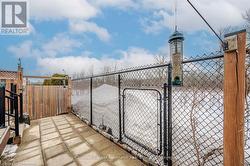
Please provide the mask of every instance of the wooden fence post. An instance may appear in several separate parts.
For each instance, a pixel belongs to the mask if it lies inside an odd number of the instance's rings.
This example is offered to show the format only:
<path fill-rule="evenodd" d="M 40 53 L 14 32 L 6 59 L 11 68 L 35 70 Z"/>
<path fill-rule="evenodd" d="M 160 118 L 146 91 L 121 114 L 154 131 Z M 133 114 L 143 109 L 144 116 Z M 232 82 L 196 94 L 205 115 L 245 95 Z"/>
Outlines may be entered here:
<path fill-rule="evenodd" d="M 228 38 L 236 47 L 230 51 L 226 51 L 224 57 L 224 138 L 224 166 L 244 166 L 244 122 L 245 100 L 245 70 L 246 48 L 246 31 L 244 30 L 238 32 L 229 34 L 225 36 L 227 41 Z M 230 47 L 232 46 L 230 43 Z"/>
<path fill-rule="evenodd" d="M 71 104 L 72 89 L 72 81 L 70 77 L 68 77 L 68 97 L 67 95 L 68 99 L 68 104 L 67 104 L 69 108 L 68 107 L 68 112 L 71 112 L 72 111 L 71 108 L 72 110 L 71 106 L 72 102 Z"/>

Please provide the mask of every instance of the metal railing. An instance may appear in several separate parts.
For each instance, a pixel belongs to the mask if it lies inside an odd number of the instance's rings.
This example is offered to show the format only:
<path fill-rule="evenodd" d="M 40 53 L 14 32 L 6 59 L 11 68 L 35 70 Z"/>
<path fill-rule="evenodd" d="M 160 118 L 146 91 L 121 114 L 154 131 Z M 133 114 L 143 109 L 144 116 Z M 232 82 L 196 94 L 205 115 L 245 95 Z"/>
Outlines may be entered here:
<path fill-rule="evenodd" d="M 18 94 L 16 92 L 16 86 L 12 84 L 11 85 L 11 91 L 5 89 L 5 87 L 0 87 L 0 124 L 1 128 L 5 128 L 6 126 L 10 126 L 10 130 L 14 131 L 15 133 L 15 137 L 19 136 L 19 123 L 22 122 L 23 122 L 23 97 L 22 93 Z M 6 119 L 7 116 L 7 121 Z"/>
<path fill-rule="evenodd" d="M 72 99 L 73 109 L 76 114 L 91 125 L 106 133 L 114 139 L 123 144 L 125 148 L 136 155 L 141 159 L 154 164 L 161 165 L 196 165 L 200 164 L 209 165 L 218 165 L 223 164 L 223 156 L 221 147 L 223 146 L 223 53 L 216 53 L 209 56 L 205 55 L 202 57 L 190 59 L 183 62 L 183 86 L 172 86 L 172 69 L 171 64 L 155 65 L 130 69 L 82 78 L 73 79 L 72 84 L 72 90 L 73 94 Z"/>

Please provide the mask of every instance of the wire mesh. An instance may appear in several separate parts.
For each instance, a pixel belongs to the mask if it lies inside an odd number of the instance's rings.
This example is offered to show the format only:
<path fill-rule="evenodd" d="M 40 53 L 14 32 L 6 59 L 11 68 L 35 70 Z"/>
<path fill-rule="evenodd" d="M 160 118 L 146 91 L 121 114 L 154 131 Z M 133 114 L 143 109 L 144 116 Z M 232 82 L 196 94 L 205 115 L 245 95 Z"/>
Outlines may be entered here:
<path fill-rule="evenodd" d="M 83 79 L 85 80 L 81 80 L 73 81 L 72 84 L 72 104 L 74 112 L 80 116 L 85 120 L 89 122 L 90 120 L 90 79 Z"/>
<path fill-rule="evenodd" d="M 153 153 L 157 155 L 161 153 L 162 147 L 162 126 L 161 122 L 162 106 L 162 99 L 161 94 L 158 90 L 144 89 L 124 89 L 123 94 L 123 133 L 124 137 L 132 141 L 148 150 Z"/>
<path fill-rule="evenodd" d="M 118 84 L 118 75 L 110 75 L 112 76 L 108 76 L 93 78 L 93 87 L 92 91 L 93 99 L 92 98 L 93 106 L 93 124 L 97 126 L 100 129 L 105 131 L 109 134 L 116 138 L 120 137 L 119 136 L 119 101 L 118 97 L 119 93 Z"/>
<path fill-rule="evenodd" d="M 123 133 L 122 142 L 126 144 L 138 153 L 146 158 L 151 162 L 159 165 L 163 164 L 163 157 L 162 153 L 158 154 L 161 150 L 162 129 L 161 126 L 163 118 L 159 119 L 162 115 L 161 109 L 162 105 L 161 97 L 163 93 L 163 85 L 167 80 L 167 66 L 149 69 L 136 71 L 125 73 L 121 75 L 121 91 L 124 92 L 123 97 L 123 124 Z"/>
<path fill-rule="evenodd" d="M 211 166 L 223 164 L 223 121 L 223 62 L 222 57 L 218 59 L 214 59 L 197 61 L 191 61 L 188 63 L 183 64 L 183 86 L 173 86 L 173 95 L 172 99 L 173 103 L 172 108 L 172 112 L 173 116 L 172 120 L 173 130 L 172 128 L 173 136 L 172 134 L 173 141 L 172 145 L 173 153 L 173 165 L 211 165 Z"/>
<path fill-rule="evenodd" d="M 163 133 L 164 131 L 162 123 L 168 119 L 162 119 L 163 105 L 163 100 L 164 92 L 163 85 L 168 82 L 168 70 L 167 65 L 162 65 L 131 69 L 92 77 L 92 87 L 93 124 L 100 128 L 104 129 L 110 134 L 117 138 L 119 137 L 119 109 L 123 112 L 121 125 L 122 131 L 122 137 L 121 142 L 126 145 L 140 156 L 154 164 L 163 165 Z M 223 60 L 221 54 L 217 53 L 209 56 L 201 57 L 197 57 L 192 60 L 186 60 L 183 64 L 183 86 L 174 86 L 172 96 L 172 135 L 173 165 L 204 165 L 208 166 L 213 165 L 223 165 L 223 159 L 222 149 L 223 145 Z M 90 112 L 90 78 L 84 79 L 77 79 L 73 81 L 73 96 L 72 101 L 74 109 L 81 116 L 89 120 Z M 119 85 L 118 74 L 120 74 L 120 88 Z M 119 100 L 121 107 L 119 107 Z"/>

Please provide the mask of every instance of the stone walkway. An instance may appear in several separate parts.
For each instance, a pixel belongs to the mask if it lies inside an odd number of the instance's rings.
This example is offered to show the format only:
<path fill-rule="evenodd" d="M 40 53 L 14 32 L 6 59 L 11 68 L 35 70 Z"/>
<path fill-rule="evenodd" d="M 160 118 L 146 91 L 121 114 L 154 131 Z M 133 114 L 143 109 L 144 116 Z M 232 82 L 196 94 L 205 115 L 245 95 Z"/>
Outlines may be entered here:
<path fill-rule="evenodd" d="M 32 121 L 31 126 L 27 129 L 24 132 L 22 143 L 18 149 L 17 154 L 14 160 L 14 166 L 61 166 L 65 165 L 70 166 L 78 165 L 87 166 L 139 166 L 143 165 L 140 161 L 136 159 L 128 153 L 98 133 L 81 121 L 71 113 L 67 115 L 64 115 Z"/>

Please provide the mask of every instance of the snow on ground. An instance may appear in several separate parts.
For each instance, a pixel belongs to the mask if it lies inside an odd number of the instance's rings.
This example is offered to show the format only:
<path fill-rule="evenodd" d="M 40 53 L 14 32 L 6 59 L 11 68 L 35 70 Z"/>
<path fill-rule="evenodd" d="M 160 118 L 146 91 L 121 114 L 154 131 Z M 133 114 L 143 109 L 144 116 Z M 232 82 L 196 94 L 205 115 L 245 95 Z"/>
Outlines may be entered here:
<path fill-rule="evenodd" d="M 215 163 L 221 163 L 222 159 L 223 161 L 221 147 L 223 144 L 223 91 L 219 89 L 204 89 L 196 91 L 190 89 L 178 87 L 173 89 L 173 136 L 173 158 L 176 165 L 190 165 L 197 163 L 197 154 L 194 145 L 194 137 L 191 125 L 191 111 L 193 111 L 195 119 L 195 136 L 197 145 L 199 150 L 200 160 L 207 154 L 215 149 L 219 149 L 213 155 L 206 159 L 207 165 L 212 165 Z M 124 113 L 125 125 L 124 127 L 126 135 L 140 142 L 153 149 L 157 148 L 157 138 L 159 138 L 158 132 L 159 128 L 157 125 L 159 114 L 157 114 L 157 110 L 159 107 L 156 93 L 145 91 L 128 91 L 125 92 L 125 115 Z M 118 137 L 119 132 L 118 128 L 119 124 L 118 113 L 119 109 L 118 100 L 118 88 L 114 86 L 105 84 L 93 89 L 93 123 L 98 126 L 103 124 L 111 128 L 114 136 Z M 72 100 L 74 110 L 89 120 L 90 100 L 89 88 L 79 93 L 73 93 Z M 194 107 L 192 107 L 194 99 L 198 104 Z"/>
<path fill-rule="evenodd" d="M 16 151 L 18 147 L 19 146 L 15 145 L 10 144 L 12 145 L 6 145 L 6 146 L 1 156 L 0 161 L 0 165 L 4 165 L 8 166 L 12 165 L 13 160 L 16 154 Z"/>
<path fill-rule="evenodd" d="M 222 152 L 221 148 L 223 144 L 223 95 L 222 97 L 223 92 L 219 89 L 215 90 L 204 89 L 200 90 L 188 89 L 179 87 L 173 89 L 173 144 L 173 154 L 174 160 L 177 165 L 197 165 L 197 153 L 195 150 L 194 142 L 196 141 L 199 152 L 200 160 L 203 161 L 204 156 L 215 149 L 217 149 L 213 155 L 206 159 L 207 165 L 218 165 L 222 164 L 223 159 L 221 154 Z M 192 128 L 191 121 L 191 112 L 193 112 L 193 116 L 195 120 L 195 128 Z M 217 162 L 209 162 L 210 158 L 211 159 Z M 195 131 L 195 135 L 193 135 L 193 131 Z"/>
<path fill-rule="evenodd" d="M 103 124 L 104 125 L 111 128 L 112 132 L 115 137 L 118 137 L 119 131 L 119 117 L 118 92 L 118 88 L 110 85 L 105 84 L 93 89 L 93 123 L 98 126 Z"/>
<path fill-rule="evenodd" d="M 90 114 L 89 112 L 90 108 L 90 93 L 89 89 L 86 89 L 80 92 L 79 91 L 75 92 L 73 91 L 72 99 L 72 103 L 74 111 L 75 111 L 80 115 L 88 120 L 89 120 Z"/>

